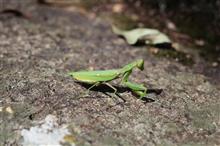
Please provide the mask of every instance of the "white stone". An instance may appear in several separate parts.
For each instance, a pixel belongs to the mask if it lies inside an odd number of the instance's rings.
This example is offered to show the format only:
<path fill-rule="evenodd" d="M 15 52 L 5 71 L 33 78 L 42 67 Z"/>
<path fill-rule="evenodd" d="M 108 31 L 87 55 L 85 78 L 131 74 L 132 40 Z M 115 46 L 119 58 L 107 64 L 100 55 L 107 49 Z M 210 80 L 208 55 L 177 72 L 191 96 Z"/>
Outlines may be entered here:
<path fill-rule="evenodd" d="M 40 121 L 38 126 L 32 127 L 28 130 L 24 129 L 21 131 L 21 135 L 23 136 L 23 140 L 22 145 L 25 146 L 61 146 L 61 142 L 65 142 L 63 138 L 67 135 L 71 135 L 66 127 L 67 126 L 59 126 L 57 122 L 57 118 L 56 117 L 52 115 L 48 115 L 43 121 Z M 76 145 L 74 144 L 72 144 L 72 146 Z"/>

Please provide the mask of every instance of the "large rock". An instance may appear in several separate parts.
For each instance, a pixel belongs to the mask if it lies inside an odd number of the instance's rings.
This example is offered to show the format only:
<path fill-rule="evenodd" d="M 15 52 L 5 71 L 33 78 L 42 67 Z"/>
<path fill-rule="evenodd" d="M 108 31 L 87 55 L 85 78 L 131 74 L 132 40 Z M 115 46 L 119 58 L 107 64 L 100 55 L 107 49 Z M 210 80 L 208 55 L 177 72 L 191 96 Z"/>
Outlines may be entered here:
<path fill-rule="evenodd" d="M 75 139 L 75 143 L 79 145 L 93 145 L 97 146 L 110 145 L 153 145 L 157 146 L 194 145 L 220 145 L 220 114 L 220 96 L 219 87 L 211 83 L 202 75 L 193 73 L 189 68 L 180 64 L 165 59 L 155 58 L 146 52 L 144 47 L 139 47 L 129 46 L 122 40 L 112 33 L 110 25 L 106 22 L 98 18 L 90 18 L 80 13 L 76 12 L 72 13 L 63 11 L 62 9 L 34 5 L 28 11 L 30 17 L 26 18 L 14 16 L 10 14 L 0 16 L 0 70 L 1 130 L 0 140 L 3 145 L 21 145 L 22 141 L 21 133 L 22 129 L 29 128 L 36 125 L 48 115 L 51 114 L 57 117 L 59 124 L 64 124 L 69 126 L 69 131 Z M 116 100 L 106 95 L 101 92 L 93 91 L 85 98 L 79 98 L 80 94 L 87 90 L 79 84 L 75 83 L 71 77 L 67 76 L 67 72 L 72 70 L 74 71 L 86 69 L 108 69 L 117 68 L 138 58 L 143 58 L 145 61 L 145 69 L 143 72 L 135 71 L 132 76 L 131 80 L 144 83 L 149 89 L 163 89 L 162 94 L 153 96 L 156 100 L 153 102 L 144 102 L 134 97 L 128 89 L 119 94 L 126 100 L 125 104 L 120 98 Z M 117 80 L 112 83 L 116 85 L 121 82 Z M 155 93 L 149 93 L 150 96 Z"/>

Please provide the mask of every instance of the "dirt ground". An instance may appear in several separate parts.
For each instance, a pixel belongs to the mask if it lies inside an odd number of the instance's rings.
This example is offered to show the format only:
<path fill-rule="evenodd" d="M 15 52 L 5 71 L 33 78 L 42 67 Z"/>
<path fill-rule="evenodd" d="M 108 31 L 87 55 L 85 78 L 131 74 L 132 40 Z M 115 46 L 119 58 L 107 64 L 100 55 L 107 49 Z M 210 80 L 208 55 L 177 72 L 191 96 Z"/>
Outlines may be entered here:
<path fill-rule="evenodd" d="M 22 145 L 22 137 L 20 133 L 22 129 L 27 129 L 36 124 L 35 122 L 43 119 L 50 114 L 55 115 L 58 119 L 58 123 L 67 125 L 76 145 L 86 145 L 99 146 L 110 145 L 120 146 L 124 145 L 129 146 L 137 145 L 156 146 L 209 146 L 220 145 L 220 88 L 219 84 L 213 84 L 211 79 L 202 74 L 195 73 L 190 67 L 166 58 L 158 58 L 146 51 L 146 46 L 129 46 L 125 41 L 114 34 L 111 30 L 111 25 L 103 19 L 98 17 L 90 17 L 79 11 L 69 12 L 59 8 L 33 4 L 29 2 L 15 5 L 26 12 L 24 16 L 19 16 L 12 12 L 8 12 L 0 15 L 0 89 L 1 125 L 0 140 L 2 145 Z M 154 98 L 155 101 L 144 101 L 138 100 L 129 90 L 124 89 L 120 92 L 120 96 L 127 100 L 124 102 L 121 98 L 115 99 L 108 96 L 101 90 L 91 91 L 87 97 L 79 98 L 81 93 L 85 92 L 86 88 L 76 82 L 66 74 L 70 71 L 75 71 L 89 69 L 109 69 L 118 68 L 138 58 L 143 58 L 145 62 L 145 70 L 141 72 L 136 70 L 131 76 L 131 80 L 140 83 L 144 83 L 149 89 L 149 97 Z M 119 88 L 118 84 L 121 80 L 115 80 L 112 84 Z M 161 93 L 157 94 L 157 89 L 162 89 Z M 9 106 L 11 110 L 6 110 Z"/>

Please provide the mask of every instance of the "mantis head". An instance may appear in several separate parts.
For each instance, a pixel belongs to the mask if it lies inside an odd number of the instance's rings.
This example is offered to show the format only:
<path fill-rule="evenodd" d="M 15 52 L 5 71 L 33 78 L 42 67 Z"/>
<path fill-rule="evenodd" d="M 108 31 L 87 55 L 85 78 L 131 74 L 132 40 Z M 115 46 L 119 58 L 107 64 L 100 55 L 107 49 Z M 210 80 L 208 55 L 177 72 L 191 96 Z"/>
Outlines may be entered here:
<path fill-rule="evenodd" d="M 136 65 L 138 69 L 139 68 L 141 70 L 145 69 L 144 68 L 144 60 L 142 59 L 140 59 L 136 61 Z"/>

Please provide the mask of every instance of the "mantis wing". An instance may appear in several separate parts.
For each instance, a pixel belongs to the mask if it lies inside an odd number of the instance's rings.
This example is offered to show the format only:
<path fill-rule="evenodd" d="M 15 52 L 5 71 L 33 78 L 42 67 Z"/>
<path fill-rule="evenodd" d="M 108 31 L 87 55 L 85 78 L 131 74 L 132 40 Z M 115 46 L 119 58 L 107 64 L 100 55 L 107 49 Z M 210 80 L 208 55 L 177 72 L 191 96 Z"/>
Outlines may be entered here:
<path fill-rule="evenodd" d="M 112 70 L 96 71 L 84 71 L 74 72 L 70 72 L 69 75 L 70 75 L 75 79 L 79 81 L 90 83 L 101 82 L 110 81 L 117 78 L 120 74 L 120 70 L 114 69 L 116 70 Z"/>

